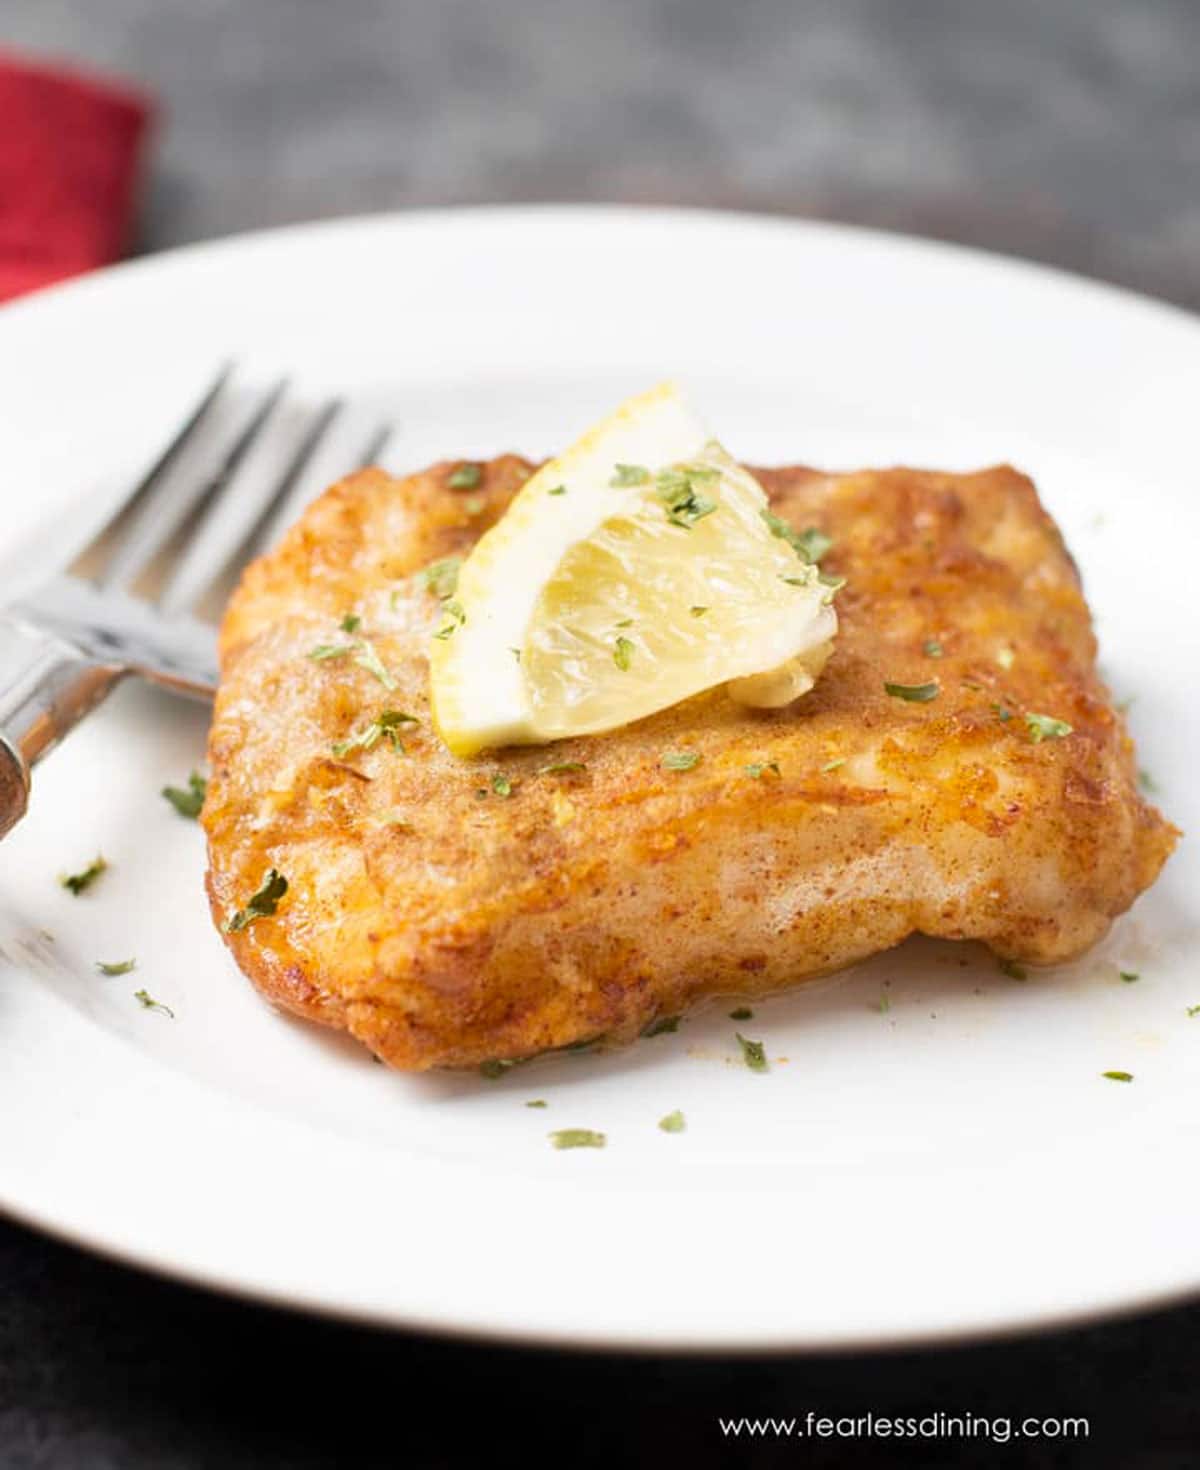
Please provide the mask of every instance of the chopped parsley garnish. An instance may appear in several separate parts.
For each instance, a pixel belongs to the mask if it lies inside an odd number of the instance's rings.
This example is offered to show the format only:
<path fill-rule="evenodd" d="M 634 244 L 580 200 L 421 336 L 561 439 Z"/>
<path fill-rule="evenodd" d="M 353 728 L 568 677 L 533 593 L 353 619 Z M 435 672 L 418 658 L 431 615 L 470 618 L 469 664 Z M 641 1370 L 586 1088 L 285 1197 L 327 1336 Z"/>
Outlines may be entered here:
<path fill-rule="evenodd" d="M 421 571 L 420 576 L 424 587 L 439 599 L 444 601 L 452 597 L 456 591 L 459 572 L 463 558 L 456 556 L 449 556 L 432 562 Z"/>
<path fill-rule="evenodd" d="M 886 993 L 882 993 L 880 996 L 875 1008 L 882 1014 L 887 1013 L 890 1009 L 891 1005 L 890 998 Z"/>
<path fill-rule="evenodd" d="M 745 1064 L 751 1071 L 764 1072 L 768 1070 L 768 1065 L 763 1042 L 749 1039 L 745 1037 L 740 1033 L 734 1033 L 740 1045 Z"/>
<path fill-rule="evenodd" d="M 814 564 L 818 563 L 822 558 L 833 547 L 833 539 L 817 528 L 810 527 L 799 533 L 798 538 L 809 561 Z"/>
<path fill-rule="evenodd" d="M 1149 793 L 1156 793 L 1159 789 L 1150 772 L 1143 768 L 1138 768 L 1138 784 Z"/>
<path fill-rule="evenodd" d="M 846 763 L 846 757 L 837 757 L 824 764 L 820 769 L 822 773 L 828 773 L 838 769 Z"/>
<path fill-rule="evenodd" d="M 482 467 L 477 463 L 461 463 L 447 479 L 448 487 L 455 490 L 475 490 L 482 481 Z"/>
<path fill-rule="evenodd" d="M 489 1059 L 480 1064 L 479 1071 L 482 1076 L 490 1080 L 494 1080 L 502 1076 L 516 1064 L 512 1059 Z"/>
<path fill-rule="evenodd" d="M 1200 1004 L 1197 1005 L 1186 1007 L 1186 1013 L 1189 1018 L 1193 1018 L 1200 1015 Z"/>
<path fill-rule="evenodd" d="M 635 647 L 631 640 L 621 635 L 616 638 L 613 651 L 613 660 L 618 669 L 626 671 L 630 668 Z"/>
<path fill-rule="evenodd" d="M 1119 976 L 1122 982 L 1131 983 L 1138 981 L 1141 973 L 1121 970 Z"/>
<path fill-rule="evenodd" d="M 1019 981 L 1026 981 L 1028 976 L 1027 970 L 1014 960 L 1006 958 L 1000 958 L 997 963 L 1000 971 L 1010 978 Z"/>
<path fill-rule="evenodd" d="M 442 610 L 448 621 L 434 633 L 434 637 L 440 640 L 447 640 L 458 627 L 465 623 L 466 619 L 465 612 L 460 603 L 453 600 L 444 600 L 442 604 Z"/>
<path fill-rule="evenodd" d="M 942 644 L 938 641 L 934 639 L 928 639 L 923 646 L 923 653 L 928 657 L 937 659 L 944 656 L 944 650 Z"/>
<path fill-rule="evenodd" d="M 358 631 L 361 626 L 362 620 L 359 615 L 351 613 L 347 613 L 342 618 L 339 625 L 342 631 L 349 633 L 354 633 Z"/>
<path fill-rule="evenodd" d="M 678 1016 L 666 1016 L 657 1018 L 646 1026 L 641 1033 L 644 1038 L 650 1038 L 663 1034 L 674 1033 L 678 1031 L 680 1019 Z"/>
<path fill-rule="evenodd" d="M 744 1006 L 740 1006 L 728 1014 L 730 1018 L 738 1021 L 742 1021 L 752 1019 L 753 1012 L 751 1008 Z"/>
<path fill-rule="evenodd" d="M 695 467 L 662 470 L 656 477 L 656 495 L 665 507 L 668 521 L 681 528 L 690 530 L 695 523 L 717 510 L 717 502 L 695 488 L 698 483 L 716 478 L 718 472 Z"/>
<path fill-rule="evenodd" d="M 1002 703 L 994 702 L 990 707 L 996 715 L 1000 722 L 1006 723 L 1012 720 L 1012 713 Z"/>
<path fill-rule="evenodd" d="M 496 795 L 503 798 L 511 797 L 513 793 L 513 784 L 509 777 L 500 772 L 492 777 L 491 786 Z"/>
<path fill-rule="evenodd" d="M 386 739 L 394 751 L 403 752 L 404 748 L 398 732 L 402 726 L 419 723 L 416 717 L 401 711 L 384 709 L 377 718 L 361 730 L 344 741 L 335 742 L 331 748 L 335 757 L 341 759 L 355 750 L 369 751 L 382 739 Z"/>
<path fill-rule="evenodd" d="M 602 1132 L 581 1128 L 567 1128 L 554 1131 L 547 1135 L 555 1149 L 561 1150 L 579 1148 L 603 1148 L 607 1144 L 606 1135 Z"/>
<path fill-rule="evenodd" d="M 582 773 L 587 769 L 586 764 L 579 761 L 563 761 L 551 763 L 541 768 L 538 774 L 547 775 L 566 775 Z"/>
<path fill-rule="evenodd" d="M 781 576 L 780 579 L 787 585 L 798 587 L 808 587 L 811 583 L 811 573 L 807 576 Z"/>
<path fill-rule="evenodd" d="M 260 918 L 273 916 L 276 912 L 278 903 L 288 890 L 288 880 L 272 867 L 267 872 L 259 889 L 242 909 L 238 910 L 225 924 L 224 929 L 227 933 L 240 932 L 252 922 Z"/>
<path fill-rule="evenodd" d="M 614 474 L 609 483 L 612 488 L 626 488 L 648 483 L 650 479 L 650 472 L 645 466 L 617 463 L 614 467 Z"/>
<path fill-rule="evenodd" d="M 1044 740 L 1064 738 L 1072 733 L 1073 727 L 1065 721 L 1042 714 L 1027 712 L 1024 718 L 1029 729 L 1032 743 L 1039 743 Z"/>
<path fill-rule="evenodd" d="M 353 663 L 375 676 L 388 692 L 397 689 L 397 682 L 384 666 L 372 643 L 365 638 L 356 641 Z"/>
<path fill-rule="evenodd" d="M 355 640 L 351 643 L 338 645 L 331 644 L 319 645 L 309 652 L 308 658 L 318 662 L 349 657 L 357 665 L 373 675 L 391 692 L 397 687 L 396 681 L 384 666 L 372 643 L 364 638 Z"/>
<path fill-rule="evenodd" d="M 1133 1081 L 1133 1075 L 1127 1071 L 1119 1070 L 1109 1070 L 1102 1074 L 1105 1078 L 1124 1083 L 1128 1083 Z"/>
<path fill-rule="evenodd" d="M 773 761 L 765 763 L 748 763 L 744 768 L 745 773 L 752 778 L 760 779 L 768 773 L 778 777 L 782 776 L 778 762 Z"/>
<path fill-rule="evenodd" d="M 922 703 L 931 701 L 937 697 L 940 692 L 940 685 L 935 681 L 917 685 L 908 685 L 884 681 L 884 689 L 890 696 L 910 702 Z"/>
<path fill-rule="evenodd" d="M 658 1127 L 663 1132 L 674 1134 L 683 1132 L 686 1126 L 685 1117 L 681 1110 L 676 1109 L 659 1120 Z"/>
<path fill-rule="evenodd" d="M 772 535 L 787 542 L 801 559 L 808 564 L 816 564 L 833 546 L 832 538 L 819 530 L 811 527 L 798 533 L 785 521 L 765 507 L 760 513 Z"/>
<path fill-rule="evenodd" d="M 528 1108 L 536 1108 L 540 1109 L 545 1108 L 549 1105 L 545 1099 L 536 1099 L 527 1101 L 524 1105 Z"/>
<path fill-rule="evenodd" d="M 689 771 L 698 765 L 701 759 L 700 753 L 681 751 L 679 752 L 668 752 L 661 758 L 661 766 L 665 769 L 677 772 Z"/>
<path fill-rule="evenodd" d="M 80 873 L 60 877 L 61 886 L 77 897 L 90 887 L 108 868 L 107 860 L 100 854 Z"/>
<path fill-rule="evenodd" d="M 180 816 L 192 819 L 198 818 L 206 796 L 207 780 L 195 770 L 189 775 L 187 788 L 168 786 L 161 789 L 161 795 L 173 806 Z"/>
<path fill-rule="evenodd" d="M 144 988 L 134 992 L 134 997 L 144 1009 L 159 1011 L 164 1013 L 172 1019 L 176 1018 L 172 1008 L 154 999 Z"/>
<path fill-rule="evenodd" d="M 96 962 L 96 968 L 102 975 L 110 977 L 128 974 L 136 968 L 137 962 L 135 957 L 117 962 Z"/>
<path fill-rule="evenodd" d="M 567 494 L 567 489 L 565 485 L 561 484 L 548 490 L 547 494 L 551 496 L 561 496 Z"/>
<path fill-rule="evenodd" d="M 464 510 L 468 516 L 473 517 L 478 515 L 484 510 L 486 502 L 483 496 L 469 496 L 462 502 Z"/>
<path fill-rule="evenodd" d="M 694 605 L 689 608 L 689 612 L 692 617 L 700 617 L 704 615 L 709 611 L 709 607 L 704 605 Z"/>

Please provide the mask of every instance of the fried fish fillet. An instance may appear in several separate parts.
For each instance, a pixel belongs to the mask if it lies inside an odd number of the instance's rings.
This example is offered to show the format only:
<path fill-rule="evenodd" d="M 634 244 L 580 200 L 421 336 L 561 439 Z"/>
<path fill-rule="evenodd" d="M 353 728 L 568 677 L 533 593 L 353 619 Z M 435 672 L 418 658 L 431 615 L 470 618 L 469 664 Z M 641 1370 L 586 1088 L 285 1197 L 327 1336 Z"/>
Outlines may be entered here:
<path fill-rule="evenodd" d="M 290 885 L 276 911 L 225 935 L 239 965 L 269 999 L 308 1018 L 348 1030 L 390 1065 L 411 1071 L 519 1057 L 599 1037 L 620 1041 L 709 994 L 755 996 L 849 964 L 917 933 L 983 941 L 999 955 L 1034 964 L 1066 960 L 1085 951 L 1155 878 L 1178 834 L 1138 793 L 1133 745 L 1097 674 L 1091 622 L 1072 560 L 1029 480 L 1006 466 L 964 476 L 901 469 L 833 476 L 802 468 L 757 471 L 780 517 L 834 538 L 823 567 L 848 579 L 838 599 L 841 636 L 815 691 L 783 711 L 751 711 L 717 689 L 612 733 L 463 760 L 450 757 L 430 728 L 426 652 L 441 606 L 421 568 L 470 549 L 534 468 L 510 455 L 483 466 L 482 483 L 467 496 L 449 486 L 451 463 L 402 480 L 368 469 L 335 486 L 310 507 L 279 549 L 248 568 L 221 629 L 221 682 L 208 750 L 212 773 L 205 809 L 212 914 L 224 926 L 275 868 Z M 937 696 L 921 702 L 886 689 L 933 683 Z M 696 752 L 692 770 L 664 769 L 666 751 Z"/>

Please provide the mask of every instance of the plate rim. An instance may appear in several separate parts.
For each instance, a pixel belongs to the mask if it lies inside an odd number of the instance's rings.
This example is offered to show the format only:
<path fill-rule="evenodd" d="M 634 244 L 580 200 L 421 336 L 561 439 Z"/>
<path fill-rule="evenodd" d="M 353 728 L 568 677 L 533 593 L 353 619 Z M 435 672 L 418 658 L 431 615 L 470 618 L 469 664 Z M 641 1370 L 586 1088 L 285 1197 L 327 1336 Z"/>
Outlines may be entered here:
<path fill-rule="evenodd" d="M 621 1339 L 608 1331 L 592 1338 L 584 1326 L 557 1334 L 536 1329 L 471 1325 L 383 1308 L 375 1312 L 310 1295 L 285 1295 L 247 1280 L 227 1268 L 199 1269 L 177 1261 L 149 1261 L 110 1236 L 89 1234 L 85 1226 L 66 1224 L 46 1213 L 0 1199 L 0 1214 L 66 1243 L 129 1267 L 241 1300 L 373 1327 L 416 1331 L 464 1341 L 654 1355 L 727 1356 L 904 1351 L 916 1347 L 944 1347 L 1066 1329 L 1183 1304 L 1200 1297 L 1200 1281 L 1081 1308 L 1068 1307 L 1010 1320 L 881 1337 L 869 1334 L 824 1343 L 799 1335 L 788 1342 L 714 1336 L 700 1342 L 683 1338 Z M 254 230 L 175 247 L 34 292 L 0 312 L 0 344 L 5 322 L 107 290 L 116 281 L 133 281 L 172 269 L 193 259 L 235 255 L 246 248 L 266 249 L 295 240 L 414 225 L 434 227 L 449 220 L 519 223 L 551 216 L 573 221 L 601 217 L 617 222 L 624 218 L 661 219 L 677 224 L 698 220 L 739 228 L 868 240 L 881 247 L 947 254 L 967 264 L 1022 274 L 1062 289 L 1086 293 L 1097 303 L 1154 315 L 1174 327 L 1200 331 L 1200 316 L 1171 302 L 1053 265 L 939 239 L 833 221 L 723 209 L 627 205 L 542 203 L 527 205 L 464 205 L 406 211 L 379 211 Z"/>

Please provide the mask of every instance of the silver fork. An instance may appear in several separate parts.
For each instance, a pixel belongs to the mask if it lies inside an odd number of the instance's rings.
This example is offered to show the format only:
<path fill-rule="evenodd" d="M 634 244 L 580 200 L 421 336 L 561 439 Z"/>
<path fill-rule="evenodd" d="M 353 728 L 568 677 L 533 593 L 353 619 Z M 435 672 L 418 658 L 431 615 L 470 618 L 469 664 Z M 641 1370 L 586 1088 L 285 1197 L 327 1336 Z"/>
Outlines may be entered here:
<path fill-rule="evenodd" d="M 333 399 L 310 415 L 282 470 L 258 483 L 238 472 L 279 408 L 288 385 L 281 379 L 263 395 L 246 422 L 202 475 L 173 475 L 185 450 L 199 450 L 229 389 L 233 365 L 225 365 L 142 480 L 130 488 L 82 550 L 31 591 L 19 596 L 0 611 L 0 837 L 7 833 L 28 809 L 32 767 L 127 674 L 138 674 L 183 695 L 209 700 L 217 681 L 215 627 L 195 612 L 203 596 L 264 546 L 278 512 L 327 435 L 343 404 Z M 390 433 L 381 425 L 347 471 L 376 461 Z M 150 596 L 139 595 L 139 585 L 153 568 L 160 569 L 160 584 Z M 223 527 L 222 507 L 229 508 L 235 484 L 239 512 L 232 529 Z"/>

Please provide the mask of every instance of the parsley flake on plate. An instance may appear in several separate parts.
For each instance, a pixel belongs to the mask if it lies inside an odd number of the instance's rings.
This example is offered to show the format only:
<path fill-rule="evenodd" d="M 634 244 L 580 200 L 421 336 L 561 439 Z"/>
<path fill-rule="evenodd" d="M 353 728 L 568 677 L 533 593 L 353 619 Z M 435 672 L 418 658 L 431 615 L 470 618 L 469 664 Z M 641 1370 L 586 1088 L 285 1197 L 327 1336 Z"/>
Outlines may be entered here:
<path fill-rule="evenodd" d="M 526 1102 L 524 1106 L 528 1108 L 544 1109 L 549 1105 L 545 1099 L 534 1099 Z"/>
<path fill-rule="evenodd" d="M 512 782 L 509 777 L 502 773 L 498 773 L 492 778 L 491 785 L 492 789 L 496 795 L 502 798 L 508 798 L 512 796 L 514 788 Z"/>
<path fill-rule="evenodd" d="M 238 910 L 225 924 L 224 931 L 228 933 L 240 932 L 256 919 L 273 916 L 276 912 L 278 903 L 288 890 L 288 880 L 272 867 L 266 874 L 259 889 L 242 909 Z"/>
<path fill-rule="evenodd" d="M 108 862 L 102 855 L 99 855 L 83 870 L 75 874 L 60 876 L 61 886 L 77 897 L 92 886 L 95 882 L 108 868 Z"/>
<path fill-rule="evenodd" d="M 676 1109 L 659 1120 L 658 1127 L 661 1131 L 672 1134 L 677 1134 L 685 1131 L 686 1125 L 685 1117 L 681 1110 Z"/>
<path fill-rule="evenodd" d="M 547 494 L 551 496 L 564 496 L 567 492 L 567 487 L 561 484 L 548 490 Z"/>
<path fill-rule="evenodd" d="M 362 619 L 359 615 L 352 613 L 347 613 L 342 618 L 339 625 L 342 631 L 349 633 L 354 633 L 358 631 L 361 626 Z"/>
<path fill-rule="evenodd" d="M 709 611 L 709 607 L 705 605 L 692 605 L 689 609 L 690 616 L 697 618 L 703 616 Z"/>
<path fill-rule="evenodd" d="M 482 1076 L 490 1080 L 495 1080 L 504 1075 L 517 1064 L 513 1059 L 488 1059 L 480 1064 L 479 1071 Z"/>
<path fill-rule="evenodd" d="M 729 1018 L 739 1021 L 749 1020 L 753 1018 L 753 1012 L 751 1008 L 744 1006 L 740 1006 L 729 1013 Z"/>
<path fill-rule="evenodd" d="M 570 760 L 566 761 L 554 762 L 540 768 L 539 774 L 546 775 L 568 775 L 581 773 L 587 770 L 586 764 L 579 761 Z"/>
<path fill-rule="evenodd" d="M 207 780 L 198 772 L 193 770 L 189 775 L 187 788 L 168 786 L 161 788 L 161 794 L 175 809 L 180 816 L 191 819 L 198 819 L 207 791 Z"/>
<path fill-rule="evenodd" d="M 1122 1070 L 1109 1070 L 1102 1074 L 1104 1078 L 1124 1083 L 1128 1083 L 1133 1081 L 1133 1074 Z"/>
<path fill-rule="evenodd" d="M 547 1135 L 555 1149 L 561 1150 L 579 1148 L 602 1148 L 606 1146 L 607 1139 L 603 1132 L 582 1128 L 567 1128 L 553 1131 Z"/>
<path fill-rule="evenodd" d="M 757 1072 L 766 1072 L 768 1068 L 768 1063 L 765 1052 L 764 1042 L 748 1039 L 740 1033 L 735 1034 L 741 1048 L 744 1062 L 748 1069 Z"/>
<path fill-rule="evenodd" d="M 680 772 L 688 771 L 694 768 L 700 763 L 701 757 L 699 753 L 693 752 L 681 751 L 679 752 L 667 752 L 662 758 L 660 763 L 663 768 L 671 771 Z"/>
<path fill-rule="evenodd" d="M 1025 981 L 1029 978 L 1026 969 L 1014 960 L 1006 958 L 1000 958 L 997 962 L 998 969 L 1009 978 L 1019 981 Z"/>
<path fill-rule="evenodd" d="M 1121 970 L 1119 976 L 1122 982 L 1131 983 L 1138 981 L 1140 978 L 1140 973 L 1136 972 Z"/>
<path fill-rule="evenodd" d="M 144 1009 L 162 1012 L 170 1018 L 175 1020 L 175 1013 L 170 1007 L 156 1000 L 144 988 L 134 992 L 134 997 Z"/>
<path fill-rule="evenodd" d="M 613 660 L 618 669 L 626 671 L 630 668 L 635 647 L 631 640 L 623 636 L 618 636 L 615 641 L 613 653 Z"/>
<path fill-rule="evenodd" d="M 96 970 L 103 975 L 109 977 L 127 974 L 134 970 L 137 965 L 136 957 L 117 962 L 95 962 Z"/>
<path fill-rule="evenodd" d="M 937 639 L 928 639 L 923 645 L 923 653 L 928 657 L 937 659 L 944 656 L 944 650 L 942 645 Z"/>

